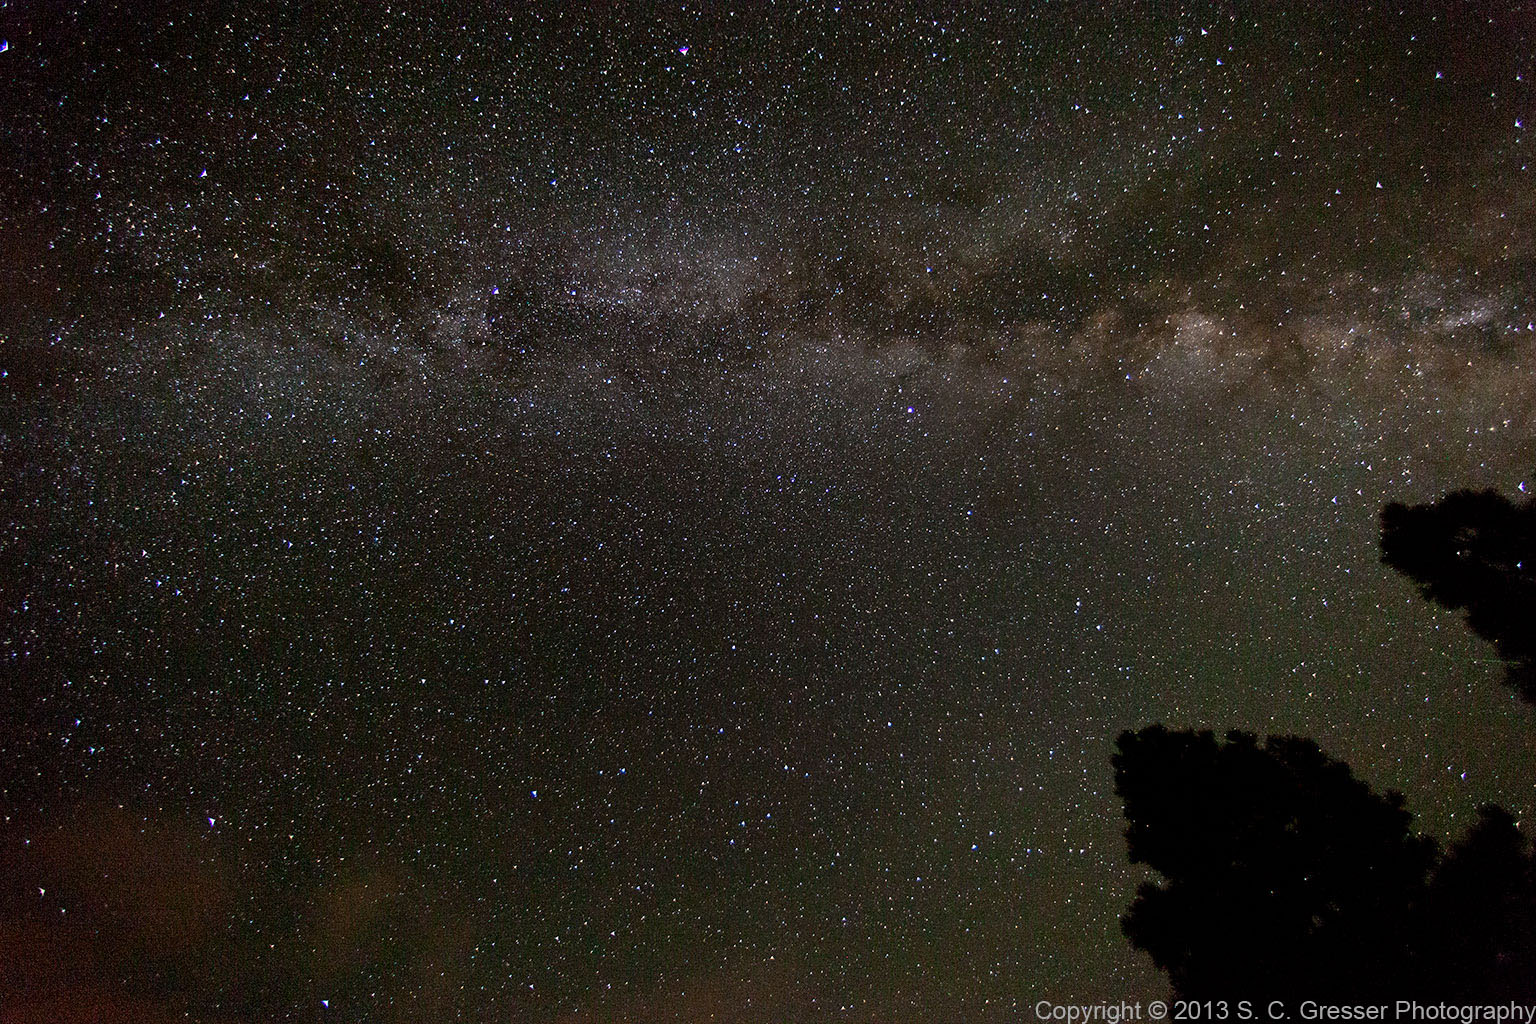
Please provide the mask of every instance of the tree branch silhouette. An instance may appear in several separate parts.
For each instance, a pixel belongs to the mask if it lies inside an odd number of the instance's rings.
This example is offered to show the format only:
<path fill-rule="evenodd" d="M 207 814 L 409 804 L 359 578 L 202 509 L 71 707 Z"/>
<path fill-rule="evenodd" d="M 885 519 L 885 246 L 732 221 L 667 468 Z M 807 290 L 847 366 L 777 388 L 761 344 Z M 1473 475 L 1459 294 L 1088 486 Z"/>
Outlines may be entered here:
<path fill-rule="evenodd" d="M 1162 876 L 1142 885 L 1121 923 L 1126 936 L 1167 973 L 1178 996 L 1190 998 L 1374 1001 L 1408 998 L 1536 1001 L 1536 858 L 1510 812 L 1491 805 L 1442 857 L 1433 841 L 1415 833 L 1401 794 L 1378 794 L 1309 739 L 1232 732 L 1221 742 L 1212 734 L 1154 725 L 1121 734 L 1113 760 L 1116 792 L 1124 801 L 1129 858 Z M 1525 700 L 1536 704 L 1536 500 L 1517 505 L 1493 492 L 1457 491 L 1432 505 L 1388 505 L 1381 514 L 1381 559 L 1416 583 L 1427 600 L 1464 611 L 1471 631 L 1490 641 L 1507 668 L 1507 681 Z"/>

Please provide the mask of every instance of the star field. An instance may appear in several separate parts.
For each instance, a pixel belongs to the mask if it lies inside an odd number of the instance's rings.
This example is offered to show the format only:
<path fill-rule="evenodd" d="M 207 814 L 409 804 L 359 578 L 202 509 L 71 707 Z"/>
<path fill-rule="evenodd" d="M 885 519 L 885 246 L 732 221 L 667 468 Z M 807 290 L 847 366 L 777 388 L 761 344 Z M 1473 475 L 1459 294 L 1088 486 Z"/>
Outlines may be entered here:
<path fill-rule="evenodd" d="M 1516 4 L 1327 12 L 1039 7 L 934 14 L 888 5 L 493 6 L 173 7 L 129 3 L 5 5 L 0 160 L 0 947 L 0 1020 L 43 1012 L 152 1020 L 1020 1020 L 1036 1002 L 1153 997 L 1167 984 L 1119 932 L 1141 874 L 1127 860 L 1109 760 L 1116 733 L 1148 723 L 1308 734 L 1378 787 L 1403 789 L 1426 832 L 1451 834 L 1486 800 L 1530 811 L 1536 736 L 1489 650 L 1377 561 L 1378 511 L 1466 486 L 1529 492 L 1536 413 L 1530 13 Z"/>

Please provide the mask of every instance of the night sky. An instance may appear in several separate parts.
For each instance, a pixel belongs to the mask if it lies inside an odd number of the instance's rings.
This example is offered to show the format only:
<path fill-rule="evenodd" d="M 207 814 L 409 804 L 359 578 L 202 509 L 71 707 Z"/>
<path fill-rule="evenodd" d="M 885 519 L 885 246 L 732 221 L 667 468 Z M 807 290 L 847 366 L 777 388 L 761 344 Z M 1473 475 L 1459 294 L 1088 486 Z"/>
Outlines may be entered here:
<path fill-rule="evenodd" d="M 1118 928 L 1143 871 L 1128 864 L 1109 760 L 1117 732 L 1151 723 L 1309 735 L 1376 787 L 1402 789 L 1427 834 L 1453 836 L 1484 800 L 1536 812 L 1536 714 L 1505 687 L 1492 650 L 1378 561 L 1379 509 L 1465 487 L 1536 488 L 1536 152 L 1536 10 L 1523 3 L 1437 6 L 1049 4 L 1013 9 L 810 3 L 529 5 L 7 2 L 0 17 L 0 1021 L 1021 1021 L 1043 999 L 1152 998 L 1168 985 Z"/>

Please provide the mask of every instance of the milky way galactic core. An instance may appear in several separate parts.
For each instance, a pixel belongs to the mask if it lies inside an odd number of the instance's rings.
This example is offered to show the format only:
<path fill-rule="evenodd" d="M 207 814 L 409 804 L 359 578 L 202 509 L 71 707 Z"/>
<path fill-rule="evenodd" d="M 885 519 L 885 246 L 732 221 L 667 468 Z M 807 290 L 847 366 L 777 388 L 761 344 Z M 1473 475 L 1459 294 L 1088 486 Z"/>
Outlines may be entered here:
<path fill-rule="evenodd" d="M 1156 997 L 1167 983 L 1119 932 L 1142 871 L 1128 864 L 1109 760 L 1117 732 L 1150 723 L 1310 735 L 1377 787 L 1402 789 L 1430 834 L 1457 833 L 1484 800 L 1531 812 L 1535 732 L 1488 648 L 1377 561 L 1378 511 L 1470 486 L 1529 492 L 1536 421 L 1536 193 L 1528 163 L 1536 20 L 1527 5 L 1045 5 L 937 11 L 894 5 L 182 5 L 12 3 L 0 24 L 0 946 L 0 1013 L 176 1020 L 1018 1021 L 1037 1002 Z"/>

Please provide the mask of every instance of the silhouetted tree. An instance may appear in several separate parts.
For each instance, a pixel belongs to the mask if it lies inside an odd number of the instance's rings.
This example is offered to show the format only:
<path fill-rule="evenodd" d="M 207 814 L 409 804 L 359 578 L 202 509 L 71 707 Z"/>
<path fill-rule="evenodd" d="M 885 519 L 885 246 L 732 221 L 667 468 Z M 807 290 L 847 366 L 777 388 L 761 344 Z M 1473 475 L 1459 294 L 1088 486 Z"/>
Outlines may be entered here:
<path fill-rule="evenodd" d="M 1442 859 L 1431 841 L 1413 834 L 1399 794 L 1377 795 L 1309 740 L 1232 732 L 1222 744 L 1210 732 L 1172 731 L 1157 725 L 1120 735 L 1114 762 L 1116 791 L 1124 799 L 1130 858 L 1161 873 L 1164 881 L 1144 883 L 1122 923 L 1127 936 L 1168 973 L 1179 995 L 1196 998 L 1367 1000 L 1413 996 L 1435 999 L 1536 1002 L 1536 858 L 1509 812 L 1490 806 Z M 1389 505 L 1382 514 L 1382 561 L 1413 579 L 1426 597 L 1450 609 L 1466 609 L 1469 628 L 1493 643 L 1521 697 L 1536 704 L 1536 501 L 1517 505 L 1492 492 L 1461 491 L 1426 506 Z"/>
<path fill-rule="evenodd" d="M 1536 1001 L 1536 893 L 1528 844 L 1510 813 L 1496 806 L 1481 807 L 1478 820 L 1439 865 L 1433 876 L 1417 926 L 1416 977 L 1433 989 L 1432 996 L 1451 1000 Z"/>
<path fill-rule="evenodd" d="M 1525 700 L 1536 703 L 1536 500 L 1517 505 L 1493 491 L 1458 491 L 1433 504 L 1410 506 L 1392 503 L 1381 512 L 1381 549 L 1383 562 L 1416 582 L 1425 597 L 1449 609 L 1466 609 L 1468 626 L 1479 636 L 1490 641 L 1507 666 L 1507 681 Z"/>
<path fill-rule="evenodd" d="M 1410 920 L 1434 856 L 1433 843 L 1410 833 L 1410 817 L 1399 794 L 1377 795 L 1308 739 L 1270 737 L 1261 747 L 1253 735 L 1234 731 L 1223 745 L 1212 734 L 1151 728 L 1121 734 L 1114 762 L 1117 793 L 1124 799 L 1130 857 L 1164 875 L 1164 883 L 1144 883 L 1123 924 L 1126 935 L 1168 973 L 1178 993 L 1193 998 L 1359 998 L 1400 993 L 1411 963 Z"/>
<path fill-rule="evenodd" d="M 1529 846 L 1506 810 L 1485 806 L 1473 828 L 1437 864 L 1433 841 L 1414 835 L 1400 794 L 1378 795 L 1309 740 L 1272 736 L 1261 746 L 1252 734 L 1232 732 L 1223 745 L 1209 732 L 1173 731 L 1153 726 L 1121 735 L 1114 761 L 1117 792 L 1124 798 L 1130 859 L 1159 871 L 1165 881 L 1144 883 L 1122 923 L 1128 938 L 1168 973 L 1176 991 L 1184 997 L 1348 1001 L 1404 998 L 1496 1000 L 1536 999 L 1536 886 Z"/>

